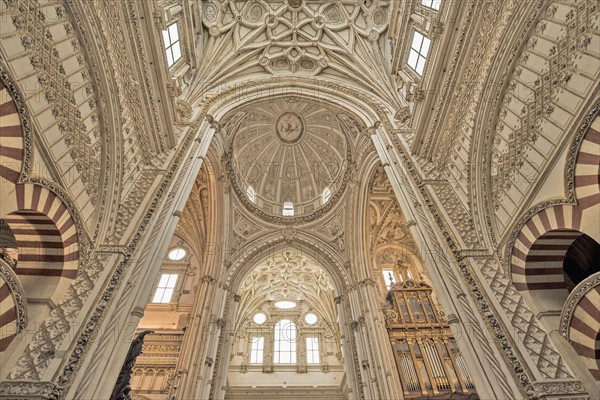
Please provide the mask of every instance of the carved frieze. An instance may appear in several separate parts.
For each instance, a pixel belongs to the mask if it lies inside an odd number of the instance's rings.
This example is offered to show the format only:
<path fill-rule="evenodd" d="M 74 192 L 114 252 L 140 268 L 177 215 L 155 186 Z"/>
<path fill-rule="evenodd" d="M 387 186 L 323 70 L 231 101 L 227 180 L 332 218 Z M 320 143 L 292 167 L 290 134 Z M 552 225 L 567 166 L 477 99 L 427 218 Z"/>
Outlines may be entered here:
<path fill-rule="evenodd" d="M 62 5 L 57 3 L 40 3 L 36 0 L 19 0 L 8 2 L 2 12 L 3 17 L 11 21 L 14 29 L 11 35 L 19 38 L 25 53 L 19 52 L 15 53 L 15 49 L 5 49 L 5 54 L 9 55 L 6 66 L 11 70 L 18 64 L 21 70 L 24 64 L 18 62 L 28 62 L 33 69 L 28 86 L 21 88 L 26 94 L 25 102 L 35 116 L 40 117 L 42 104 L 51 109 L 50 114 L 40 118 L 45 122 L 35 119 L 38 128 L 44 131 L 43 140 L 50 135 L 58 136 L 62 141 L 63 147 L 53 147 L 50 153 L 62 175 L 73 180 L 73 172 L 68 172 L 69 167 L 74 167 L 90 201 L 95 205 L 98 199 L 100 168 L 103 156 L 100 144 L 102 140 L 93 133 L 100 129 L 99 121 L 94 118 L 96 106 L 99 100 L 93 88 L 88 65 L 80 48 L 71 22 Z M 21 76 L 21 71 L 11 71 L 16 75 Z M 11 32 L 6 25 L 7 32 Z"/>

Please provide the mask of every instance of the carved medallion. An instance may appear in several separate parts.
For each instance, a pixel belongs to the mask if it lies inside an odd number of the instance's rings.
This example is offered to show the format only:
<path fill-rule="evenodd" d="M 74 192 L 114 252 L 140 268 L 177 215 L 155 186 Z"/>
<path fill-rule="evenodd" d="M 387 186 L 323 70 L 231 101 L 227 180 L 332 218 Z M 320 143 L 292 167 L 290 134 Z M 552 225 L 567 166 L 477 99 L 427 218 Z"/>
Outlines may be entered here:
<path fill-rule="evenodd" d="M 290 7 L 294 8 L 298 8 L 302 5 L 303 1 L 301 0 L 288 0 Z"/>
<path fill-rule="evenodd" d="M 275 124 L 275 129 L 278 137 L 283 143 L 288 144 L 293 144 L 299 141 L 303 135 L 304 129 L 304 124 L 300 116 L 293 112 L 285 112 L 278 117 Z"/>

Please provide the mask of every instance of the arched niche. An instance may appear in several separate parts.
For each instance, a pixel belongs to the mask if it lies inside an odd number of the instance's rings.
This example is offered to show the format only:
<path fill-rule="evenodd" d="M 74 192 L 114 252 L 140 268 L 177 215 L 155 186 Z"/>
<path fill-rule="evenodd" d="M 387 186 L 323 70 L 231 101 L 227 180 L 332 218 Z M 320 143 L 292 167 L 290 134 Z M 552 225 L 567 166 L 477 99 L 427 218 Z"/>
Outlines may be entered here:
<path fill-rule="evenodd" d="M 294 390 L 319 393 L 323 392 L 340 393 L 344 392 L 344 359 L 342 355 L 339 315 L 335 301 L 333 281 L 329 273 L 324 270 L 317 259 L 294 247 L 293 243 L 277 250 L 254 266 L 245 276 L 238 290 L 239 298 L 233 329 L 234 333 L 233 347 L 227 374 L 228 396 L 248 398 L 260 397 L 260 390 L 276 390 L 284 380 Z M 306 315 L 312 315 L 316 320 L 307 319 Z M 257 386 L 256 390 L 247 389 L 252 385 Z M 262 318 L 253 318 L 260 313 Z M 286 391 L 286 396 L 294 392 Z"/>
<path fill-rule="evenodd" d="M 306 313 L 313 312 L 324 321 L 325 325 L 318 333 L 328 336 L 338 346 L 336 351 L 329 351 L 327 362 L 322 364 L 318 369 L 322 372 L 322 368 L 332 368 L 333 364 L 338 364 L 344 360 L 345 372 L 344 382 L 351 388 L 357 380 L 355 374 L 360 373 L 358 365 L 353 357 L 356 351 L 350 328 L 351 322 L 349 318 L 350 304 L 346 295 L 348 283 L 348 279 L 341 260 L 329 246 L 318 239 L 298 231 L 293 239 L 282 237 L 280 233 L 265 236 L 262 245 L 255 248 L 241 249 L 238 254 L 243 255 L 231 264 L 227 279 L 228 292 L 235 293 L 226 300 L 224 319 L 229 326 L 228 331 L 243 332 L 250 338 L 246 331 L 255 328 L 250 321 L 255 311 L 261 311 L 267 315 L 267 325 L 272 326 L 283 316 L 274 306 L 276 301 L 282 299 L 284 294 L 298 295 L 297 289 L 280 292 L 270 299 L 257 300 L 258 293 L 250 293 L 243 295 L 251 288 L 244 283 L 253 279 L 253 271 L 260 265 L 269 265 L 270 259 L 285 257 L 298 260 L 303 260 L 322 271 L 317 275 L 328 280 L 329 293 L 324 293 L 318 289 L 319 278 L 315 277 L 310 286 L 311 294 L 303 300 L 295 298 L 299 305 L 295 312 L 290 318 L 298 324 L 300 336 L 308 326 L 302 318 Z M 230 343 L 235 346 L 237 340 L 233 335 L 227 342 L 220 341 L 217 351 L 219 361 L 215 372 L 225 387 L 230 360 L 238 356 L 236 368 L 242 370 L 247 368 L 251 344 L 249 339 L 240 352 L 234 352 Z M 306 358 L 292 368 L 304 371 Z M 261 294 L 268 294 L 269 290 L 264 289 Z M 317 296 L 318 292 L 325 296 L 321 299 Z M 326 297 L 329 306 L 324 307 Z M 308 281 L 303 283 L 308 289 Z"/>

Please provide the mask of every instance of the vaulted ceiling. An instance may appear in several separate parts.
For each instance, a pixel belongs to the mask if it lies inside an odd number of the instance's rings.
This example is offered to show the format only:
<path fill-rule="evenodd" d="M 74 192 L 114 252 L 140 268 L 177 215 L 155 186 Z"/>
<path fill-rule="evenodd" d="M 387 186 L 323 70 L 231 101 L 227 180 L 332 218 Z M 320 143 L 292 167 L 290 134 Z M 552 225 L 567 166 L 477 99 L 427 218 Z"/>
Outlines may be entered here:
<path fill-rule="evenodd" d="M 304 302 L 310 307 L 316 310 L 329 321 L 335 321 L 337 315 L 333 301 L 334 291 L 333 283 L 329 275 L 319 264 L 296 249 L 291 247 L 277 252 L 257 265 L 248 275 L 240 287 L 240 321 L 244 321 L 249 314 L 258 310 L 261 305 L 282 300 L 297 302 Z"/>
<path fill-rule="evenodd" d="M 191 98 L 195 99 L 201 92 L 259 74 L 286 76 L 325 76 L 348 85 L 358 85 L 369 90 L 375 90 L 395 107 L 401 104 L 389 73 L 389 57 L 385 56 L 386 46 L 385 33 L 389 25 L 390 1 L 360 1 L 348 0 L 332 2 L 317 0 L 308 1 L 236 0 L 215 1 L 211 0 L 202 3 L 202 23 L 208 34 L 203 43 L 203 56 Z"/>
<path fill-rule="evenodd" d="M 231 179 L 241 193 L 246 193 L 245 203 L 252 209 L 256 207 L 267 214 L 281 216 L 283 203 L 290 202 L 294 207 L 294 215 L 309 214 L 327 204 L 322 197 L 325 190 L 331 191 L 331 198 L 337 199 L 345 187 L 344 177 L 348 174 L 352 158 L 352 116 L 337 107 L 293 96 L 265 100 L 236 110 L 224 118 L 225 132 L 230 141 L 229 155 Z"/>

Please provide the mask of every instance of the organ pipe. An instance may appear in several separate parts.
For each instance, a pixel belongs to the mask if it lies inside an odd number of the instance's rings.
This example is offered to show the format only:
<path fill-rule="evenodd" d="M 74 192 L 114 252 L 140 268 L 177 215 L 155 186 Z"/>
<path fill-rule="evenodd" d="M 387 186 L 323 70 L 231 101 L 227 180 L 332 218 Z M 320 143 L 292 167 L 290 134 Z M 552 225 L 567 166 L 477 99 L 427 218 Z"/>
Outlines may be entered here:
<path fill-rule="evenodd" d="M 432 295 L 433 289 L 424 282 L 412 280 L 404 270 L 401 278 L 392 286 L 387 295 L 389 306 L 386 310 L 386 323 L 404 393 L 404 398 L 414 398 L 426 396 L 451 394 L 453 399 L 478 399 L 473 382 L 464 359 L 457 348 L 452 332 L 444 315 L 438 312 Z"/>

